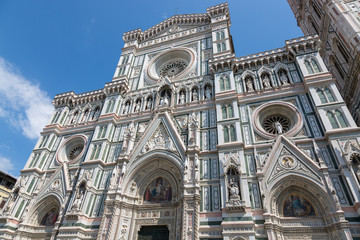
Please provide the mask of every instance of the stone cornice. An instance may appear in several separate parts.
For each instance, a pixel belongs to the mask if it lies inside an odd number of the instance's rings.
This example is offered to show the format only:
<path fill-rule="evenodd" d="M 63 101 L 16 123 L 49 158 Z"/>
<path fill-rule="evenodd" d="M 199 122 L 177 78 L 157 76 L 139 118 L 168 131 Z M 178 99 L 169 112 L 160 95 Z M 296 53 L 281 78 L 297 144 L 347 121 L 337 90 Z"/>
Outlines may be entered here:
<path fill-rule="evenodd" d="M 210 22 L 210 18 L 208 14 L 202 13 L 204 14 L 189 14 L 177 15 L 173 16 L 158 24 L 144 31 L 143 32 L 140 28 L 124 33 L 123 38 L 124 42 L 136 41 L 136 40 L 140 43 L 152 38 L 160 33 L 164 32 L 165 30 L 169 29 L 173 26 L 179 25 L 186 26 L 197 26 L 205 24 Z"/>
<path fill-rule="evenodd" d="M 295 56 L 312 52 L 317 51 L 320 47 L 321 41 L 317 35 L 313 35 L 309 36 L 306 36 L 285 41 L 285 45 L 284 47 L 262 52 L 237 58 L 235 58 L 235 55 L 228 55 L 223 57 L 215 58 L 209 61 L 210 68 L 213 72 L 217 72 L 219 70 L 224 70 L 224 68 L 234 69 L 236 71 L 247 68 L 251 66 L 258 66 L 267 65 L 272 62 L 280 62 L 285 59 L 290 60 L 294 60 Z"/>
<path fill-rule="evenodd" d="M 77 105 L 80 105 L 92 102 L 97 102 L 105 99 L 105 94 L 103 89 L 99 89 L 99 90 L 92 91 L 79 94 L 75 94 L 73 91 L 60 94 L 58 94 L 54 97 L 53 104 L 55 107 L 59 107 L 66 106 L 71 107 L 71 108 Z"/>

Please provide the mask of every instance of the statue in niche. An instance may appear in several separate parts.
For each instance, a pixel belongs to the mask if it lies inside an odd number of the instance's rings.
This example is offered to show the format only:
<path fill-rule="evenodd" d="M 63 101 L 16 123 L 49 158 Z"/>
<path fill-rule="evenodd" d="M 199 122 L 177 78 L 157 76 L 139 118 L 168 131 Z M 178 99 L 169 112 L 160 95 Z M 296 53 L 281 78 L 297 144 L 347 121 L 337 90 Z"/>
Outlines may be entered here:
<path fill-rule="evenodd" d="M 283 132 L 283 128 L 280 122 L 276 121 L 274 124 L 278 134 L 282 134 Z"/>
<path fill-rule="evenodd" d="M 84 113 L 84 114 L 81 121 L 83 122 L 87 120 L 89 114 L 89 110 L 87 109 Z"/>
<path fill-rule="evenodd" d="M 234 198 L 238 198 L 239 196 L 239 189 L 236 182 L 230 182 L 228 189 L 229 189 L 229 195 L 230 199 Z"/>
<path fill-rule="evenodd" d="M 205 90 L 205 99 L 211 99 L 211 91 L 210 86 L 207 86 Z"/>
<path fill-rule="evenodd" d="M 141 100 L 137 101 L 135 108 L 135 112 L 139 112 L 141 107 L 141 101 L 139 101 Z"/>
<path fill-rule="evenodd" d="M 196 88 L 194 88 L 192 92 L 192 100 L 194 101 L 198 101 L 198 92 Z"/>
<path fill-rule="evenodd" d="M 185 102 L 185 96 L 184 91 L 181 91 L 180 93 L 180 97 L 179 102 L 180 104 L 184 104 Z"/>
<path fill-rule="evenodd" d="M 152 99 L 150 96 L 147 101 L 147 104 L 146 109 L 151 109 L 152 107 Z"/>
<path fill-rule="evenodd" d="M 289 82 L 288 76 L 287 75 L 285 71 L 286 70 L 281 70 L 280 73 L 280 80 L 283 85 L 287 85 Z"/>
<path fill-rule="evenodd" d="M 251 78 L 247 78 L 246 83 L 247 87 L 247 91 L 250 92 L 254 90 L 253 87 L 252 81 Z"/>
<path fill-rule="evenodd" d="M 264 88 L 270 88 L 271 87 L 270 80 L 268 74 L 264 74 L 263 81 Z"/>
<path fill-rule="evenodd" d="M 168 202 L 172 200 L 172 189 L 168 181 L 161 177 L 159 177 L 150 184 L 147 188 L 144 195 L 144 201 L 148 203 L 155 203 Z"/>
<path fill-rule="evenodd" d="M 127 114 L 129 111 L 130 103 L 128 100 L 125 104 L 123 111 L 123 114 Z"/>
<path fill-rule="evenodd" d="M 100 113 L 100 108 L 98 107 L 97 106 L 93 114 L 92 119 L 92 120 L 96 118 L 97 118 Z"/>
<path fill-rule="evenodd" d="M 160 102 L 160 106 L 168 106 L 170 102 L 170 98 L 167 92 L 165 92 L 164 97 L 161 98 Z"/>
<path fill-rule="evenodd" d="M 117 181 L 117 166 L 116 166 L 113 171 L 111 176 L 110 187 L 109 185 L 110 189 L 111 189 L 115 188 Z"/>
<path fill-rule="evenodd" d="M 71 123 L 72 124 L 76 123 L 78 115 L 78 111 L 76 111 L 73 116 Z"/>
<path fill-rule="evenodd" d="M 73 205 L 72 205 L 71 209 L 73 212 L 77 212 L 80 211 L 80 207 L 84 197 L 86 189 L 86 183 L 84 182 L 82 182 L 79 187 L 78 190 L 76 198 L 74 201 Z"/>

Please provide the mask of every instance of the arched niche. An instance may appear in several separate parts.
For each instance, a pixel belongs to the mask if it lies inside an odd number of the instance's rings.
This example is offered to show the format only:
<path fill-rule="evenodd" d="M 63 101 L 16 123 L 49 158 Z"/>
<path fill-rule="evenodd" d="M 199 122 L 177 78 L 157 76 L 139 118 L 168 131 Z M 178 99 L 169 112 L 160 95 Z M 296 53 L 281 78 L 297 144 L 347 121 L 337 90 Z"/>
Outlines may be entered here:
<path fill-rule="evenodd" d="M 288 176 L 281 179 L 280 178 L 278 182 L 268 189 L 269 194 L 268 194 L 266 203 L 270 206 L 268 210 L 271 214 L 273 214 L 279 217 L 283 217 L 282 205 L 289 194 L 296 193 L 308 200 L 316 210 L 317 216 L 324 216 L 333 212 L 337 212 L 337 208 L 332 198 L 325 190 L 324 188 L 319 186 L 319 184 L 304 177 L 297 176 L 291 175 L 293 176 Z"/>
<path fill-rule="evenodd" d="M 35 205 L 34 211 L 30 214 L 29 213 L 29 217 L 26 222 L 34 226 L 50 227 L 54 227 L 55 223 L 58 219 L 60 210 L 60 202 L 56 196 L 51 195 L 46 197 L 39 201 L 39 203 Z"/>
<path fill-rule="evenodd" d="M 300 227 L 302 235 L 307 239 L 334 239 L 330 236 L 336 236 L 341 238 L 346 230 L 344 226 L 336 230 L 327 224 L 330 222 L 336 224 L 340 223 L 344 217 L 343 212 L 339 211 L 333 198 L 325 189 L 321 184 L 311 180 L 306 177 L 294 176 L 289 176 L 283 178 L 273 185 L 268 187 L 263 197 L 266 214 L 264 214 L 265 218 L 265 223 L 272 229 L 267 235 L 276 236 L 276 239 L 297 239 L 297 231 Z"/>
<path fill-rule="evenodd" d="M 183 168 L 180 159 L 175 155 L 166 151 L 155 150 L 150 152 L 146 154 L 129 165 L 128 174 L 124 176 L 123 185 L 126 193 L 131 196 L 136 197 L 141 205 L 144 201 L 144 196 L 145 192 L 151 183 L 160 177 L 164 179 L 168 182 L 172 189 L 172 198 L 170 202 L 176 202 L 182 185 L 183 185 Z"/>

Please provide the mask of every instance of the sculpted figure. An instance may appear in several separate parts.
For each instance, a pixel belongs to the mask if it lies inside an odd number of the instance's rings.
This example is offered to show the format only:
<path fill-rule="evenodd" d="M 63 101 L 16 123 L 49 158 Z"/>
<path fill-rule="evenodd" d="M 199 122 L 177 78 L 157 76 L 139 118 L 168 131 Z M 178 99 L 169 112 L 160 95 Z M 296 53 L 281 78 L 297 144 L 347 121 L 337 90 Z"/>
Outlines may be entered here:
<path fill-rule="evenodd" d="M 280 81 L 281 81 L 283 85 L 287 85 L 288 83 L 288 78 L 285 72 L 283 71 L 281 71 L 280 77 Z"/>
<path fill-rule="evenodd" d="M 135 108 L 135 112 L 139 112 L 141 107 L 141 103 L 139 100 L 136 104 Z"/>
<path fill-rule="evenodd" d="M 183 91 L 181 91 L 180 96 L 179 102 L 180 104 L 184 104 L 185 102 L 185 95 Z"/>
<path fill-rule="evenodd" d="M 248 92 L 250 92 L 254 90 L 253 87 L 252 82 L 250 78 L 248 78 L 248 80 L 246 82 Z"/>
<path fill-rule="evenodd" d="M 270 80 L 268 76 L 269 75 L 265 75 L 263 79 L 263 83 L 265 88 L 270 88 L 271 87 Z"/>
<path fill-rule="evenodd" d="M 211 99 L 211 90 L 209 86 L 207 88 L 206 86 L 205 95 L 205 99 Z"/>
<path fill-rule="evenodd" d="M 274 124 L 278 134 L 282 134 L 283 132 L 283 130 L 281 129 L 283 129 L 281 124 L 279 122 L 275 122 Z"/>
<path fill-rule="evenodd" d="M 152 98 L 149 98 L 147 102 L 147 106 L 146 109 L 151 109 L 152 107 Z"/>
<path fill-rule="evenodd" d="M 230 182 L 230 186 L 228 187 L 229 189 L 230 199 L 235 197 L 239 197 L 239 190 L 237 184 L 233 182 Z"/>
<path fill-rule="evenodd" d="M 195 89 L 194 88 L 192 93 L 193 101 L 198 101 L 198 91 Z"/>

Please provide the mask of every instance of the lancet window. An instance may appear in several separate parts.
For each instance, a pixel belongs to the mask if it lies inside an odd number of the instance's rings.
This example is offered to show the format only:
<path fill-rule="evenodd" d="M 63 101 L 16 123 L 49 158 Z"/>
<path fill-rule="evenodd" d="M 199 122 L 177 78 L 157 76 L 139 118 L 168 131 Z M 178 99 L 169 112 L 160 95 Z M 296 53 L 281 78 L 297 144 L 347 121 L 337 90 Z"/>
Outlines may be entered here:
<path fill-rule="evenodd" d="M 320 99 L 321 103 L 323 103 L 334 102 L 335 100 L 332 93 L 329 88 L 319 88 L 318 90 L 317 88 L 317 93 Z"/>
<path fill-rule="evenodd" d="M 319 66 L 317 62 L 314 58 L 310 58 L 312 59 L 308 59 L 304 61 L 304 63 L 306 67 L 309 74 L 312 74 L 320 72 L 320 70 Z"/>
<path fill-rule="evenodd" d="M 229 90 L 231 89 L 230 82 L 230 77 L 228 75 L 224 75 L 220 77 L 220 90 L 222 91 Z"/>

